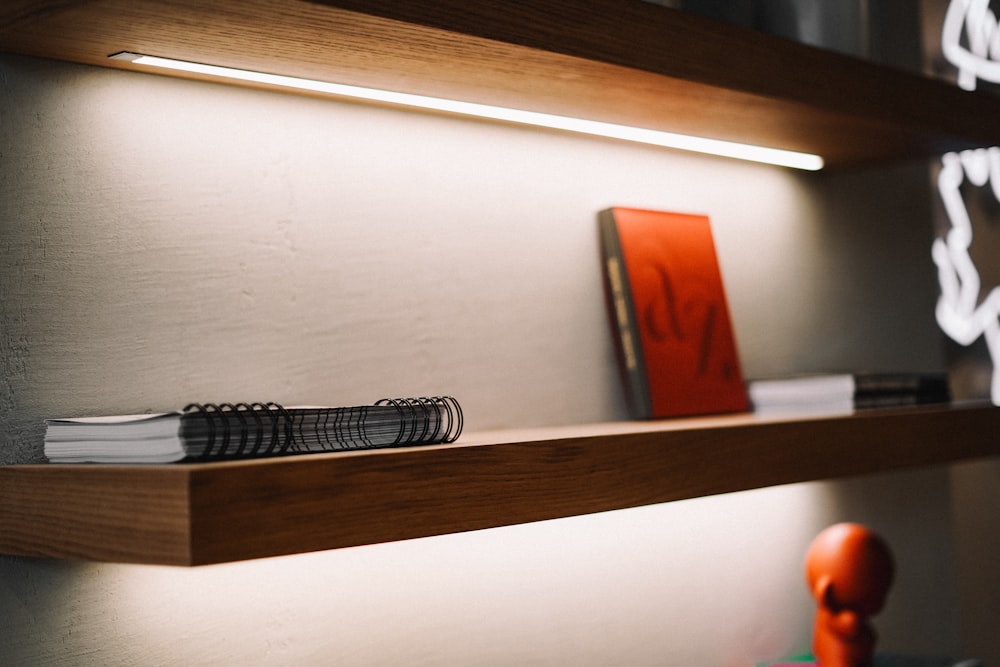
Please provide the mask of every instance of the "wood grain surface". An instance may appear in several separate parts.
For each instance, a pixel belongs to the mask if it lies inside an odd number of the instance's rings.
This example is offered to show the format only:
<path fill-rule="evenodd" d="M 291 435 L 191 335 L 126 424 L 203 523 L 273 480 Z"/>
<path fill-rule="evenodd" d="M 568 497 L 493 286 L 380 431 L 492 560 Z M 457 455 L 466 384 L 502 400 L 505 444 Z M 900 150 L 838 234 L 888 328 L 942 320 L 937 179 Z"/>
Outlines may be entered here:
<path fill-rule="evenodd" d="M 96 0 L 70 3 L 19 0 L 0 11 L 0 50 L 113 67 L 136 67 L 107 57 L 116 52 L 129 51 L 546 112 L 817 153 L 835 166 L 933 156 L 948 151 L 1000 143 L 1000 99 L 966 93 L 949 84 L 635 0 L 597 0 L 585 3 L 528 0 L 506 3 L 429 2 L 407 3 L 328 0 L 321 2 L 250 0 L 245 2 L 203 3 L 192 0 Z"/>
<path fill-rule="evenodd" d="M 400 540 L 538 521 L 803 481 L 862 475 L 996 455 L 1000 450 L 993 435 L 1000 424 L 1000 411 L 990 406 L 946 407 L 864 411 L 853 415 L 796 419 L 770 419 L 749 415 L 644 423 L 623 423 L 465 436 L 454 445 L 313 455 L 223 463 L 150 466 L 34 465 L 0 467 L 0 553 L 81 559 L 190 565 L 239 560 Z"/>

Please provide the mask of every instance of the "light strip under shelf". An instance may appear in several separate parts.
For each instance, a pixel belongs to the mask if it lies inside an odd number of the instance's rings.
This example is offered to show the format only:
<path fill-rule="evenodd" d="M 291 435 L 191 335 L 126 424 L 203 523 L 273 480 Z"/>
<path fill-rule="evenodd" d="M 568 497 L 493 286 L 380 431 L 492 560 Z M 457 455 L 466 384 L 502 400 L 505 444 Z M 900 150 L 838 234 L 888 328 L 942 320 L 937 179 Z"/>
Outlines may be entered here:
<path fill-rule="evenodd" d="M 669 148 L 813 171 L 822 169 L 824 163 L 822 157 L 811 154 L 698 137 L 616 124 L 468 102 L 355 86 L 192 62 L 133 53 L 123 52 L 110 56 L 139 65 L 275 86 L 422 109 L 611 138 Z"/>

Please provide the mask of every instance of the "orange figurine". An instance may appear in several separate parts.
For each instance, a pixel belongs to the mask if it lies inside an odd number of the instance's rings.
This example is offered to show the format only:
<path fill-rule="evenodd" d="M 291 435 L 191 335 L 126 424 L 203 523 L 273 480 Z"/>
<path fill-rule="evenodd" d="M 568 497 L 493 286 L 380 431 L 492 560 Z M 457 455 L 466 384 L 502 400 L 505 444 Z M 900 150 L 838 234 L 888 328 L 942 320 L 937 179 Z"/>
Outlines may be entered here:
<path fill-rule="evenodd" d="M 817 663 L 822 667 L 871 667 L 877 635 L 867 619 L 881 611 L 893 580 L 895 566 L 891 551 L 881 538 L 862 525 L 851 523 L 838 523 L 822 531 L 810 545 L 806 560 L 806 572 L 809 588 L 818 605 L 814 625 L 813 650 Z"/>

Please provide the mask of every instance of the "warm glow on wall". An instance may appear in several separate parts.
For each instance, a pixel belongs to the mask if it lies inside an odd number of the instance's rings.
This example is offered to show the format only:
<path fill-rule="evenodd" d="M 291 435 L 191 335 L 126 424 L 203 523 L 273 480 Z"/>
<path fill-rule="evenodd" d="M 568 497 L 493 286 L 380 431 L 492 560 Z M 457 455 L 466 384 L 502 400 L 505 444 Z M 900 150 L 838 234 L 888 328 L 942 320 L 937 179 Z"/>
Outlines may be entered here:
<path fill-rule="evenodd" d="M 123 52 L 111 57 L 138 65 L 305 91 L 434 111 L 610 138 L 669 148 L 813 171 L 821 169 L 824 163 L 821 157 L 805 153 L 691 136 L 609 123 L 426 96 L 347 85 L 145 55 Z"/>

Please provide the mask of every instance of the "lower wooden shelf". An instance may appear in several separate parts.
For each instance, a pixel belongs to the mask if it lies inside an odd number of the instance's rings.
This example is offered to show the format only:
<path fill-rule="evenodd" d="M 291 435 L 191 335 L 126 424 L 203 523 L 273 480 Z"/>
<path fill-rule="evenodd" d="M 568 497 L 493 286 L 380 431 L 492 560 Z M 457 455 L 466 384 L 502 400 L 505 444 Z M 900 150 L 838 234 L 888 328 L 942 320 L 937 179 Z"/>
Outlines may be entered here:
<path fill-rule="evenodd" d="M 634 422 L 472 434 L 451 445 L 311 455 L 207 464 L 137 465 L 25 465 L 0 467 L 0 554 L 156 564 L 200 565 L 416 538 L 572 516 L 796 482 L 859 475 L 1000 454 L 1000 409 L 982 404 L 865 411 L 843 416 L 783 418 L 742 415 L 638 423 Z"/>

